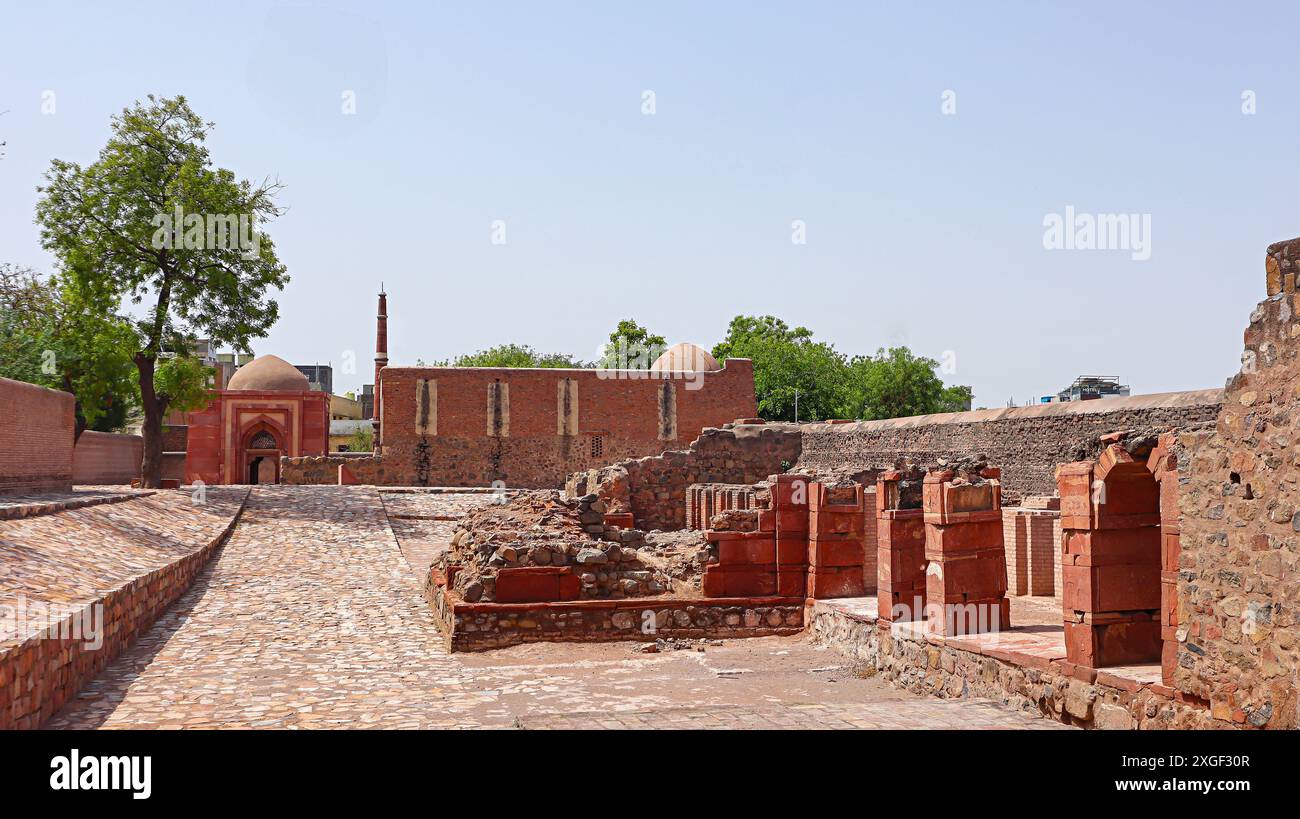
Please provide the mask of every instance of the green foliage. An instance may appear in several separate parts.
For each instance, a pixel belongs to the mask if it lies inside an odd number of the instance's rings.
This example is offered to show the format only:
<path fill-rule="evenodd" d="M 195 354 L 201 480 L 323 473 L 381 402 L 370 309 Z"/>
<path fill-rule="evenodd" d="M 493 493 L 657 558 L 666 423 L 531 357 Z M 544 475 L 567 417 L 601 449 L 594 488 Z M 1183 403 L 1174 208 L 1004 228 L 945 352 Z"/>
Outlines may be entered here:
<path fill-rule="evenodd" d="M 948 411 L 952 401 L 936 371 L 939 365 L 934 359 L 914 356 L 907 347 L 880 349 L 874 357 L 855 357 L 849 364 L 854 374 L 851 378 L 851 403 L 849 407 L 857 417 L 869 420 L 910 416 Z"/>
<path fill-rule="evenodd" d="M 165 401 L 169 409 L 185 412 L 198 410 L 207 406 L 214 372 L 211 368 L 205 366 L 196 358 L 186 355 L 174 355 L 161 360 L 157 367 L 155 375 L 155 388 L 160 398 Z"/>
<path fill-rule="evenodd" d="M 128 319 L 87 306 L 76 288 L 57 278 L 43 279 L 29 268 L 0 265 L 0 376 L 71 392 L 76 399 L 77 433 L 86 428 L 109 432 L 121 428 L 138 400 L 133 359 L 137 337 Z"/>
<path fill-rule="evenodd" d="M 485 350 L 458 356 L 450 366 L 465 367 L 550 368 L 583 368 L 584 364 L 565 354 L 539 354 L 528 345 L 503 344 Z"/>
<path fill-rule="evenodd" d="M 355 429 L 348 444 L 350 452 L 368 452 L 373 451 L 373 427 L 369 424 L 361 424 Z"/>
<path fill-rule="evenodd" d="M 620 321 L 614 330 L 609 335 L 608 343 L 603 347 L 599 366 L 604 369 L 649 369 L 653 362 L 666 350 L 667 342 L 663 336 L 651 333 L 632 319 L 625 319 Z"/>
<path fill-rule="evenodd" d="M 848 360 L 829 345 L 814 340 L 812 331 L 804 327 L 790 328 L 787 323 L 773 316 L 738 316 L 730 323 L 726 338 L 712 349 L 719 362 L 729 358 L 752 358 L 759 415 L 772 420 L 795 421 L 795 396 L 798 392 L 798 421 L 813 421 L 831 418 L 877 419 L 962 410 L 970 403 L 971 389 L 965 386 L 945 387 L 937 373 L 938 361 L 913 355 L 906 347 L 879 350 L 875 356 L 855 356 Z"/>
<path fill-rule="evenodd" d="M 796 421 L 796 397 L 798 406 L 797 421 L 812 421 L 841 416 L 848 392 L 847 373 L 844 357 L 829 345 L 813 340 L 811 331 L 802 327 L 791 328 L 783 321 L 772 316 L 755 317 L 737 316 L 729 325 L 727 336 L 713 348 L 713 355 L 721 362 L 728 358 L 750 358 L 754 361 L 755 387 L 759 415 L 770 420 Z"/>
<path fill-rule="evenodd" d="M 278 305 L 267 292 L 282 287 L 289 279 L 270 239 L 259 228 L 281 212 L 274 200 L 280 185 L 239 180 L 231 171 L 214 167 L 204 143 L 213 125 L 202 120 L 181 96 L 161 99 L 151 95 L 111 119 L 109 140 L 89 166 L 55 158 L 46 174 L 35 211 L 43 246 L 57 257 L 61 276 L 89 314 L 107 321 L 126 299 L 139 306 L 142 317 L 133 322 L 140 402 L 144 415 L 144 486 L 157 486 L 161 476 L 162 419 L 167 411 L 197 403 L 195 368 L 183 358 L 160 366 L 164 352 L 187 350 L 190 338 L 204 336 L 243 351 L 251 348 L 251 339 L 265 335 L 278 317 Z"/>

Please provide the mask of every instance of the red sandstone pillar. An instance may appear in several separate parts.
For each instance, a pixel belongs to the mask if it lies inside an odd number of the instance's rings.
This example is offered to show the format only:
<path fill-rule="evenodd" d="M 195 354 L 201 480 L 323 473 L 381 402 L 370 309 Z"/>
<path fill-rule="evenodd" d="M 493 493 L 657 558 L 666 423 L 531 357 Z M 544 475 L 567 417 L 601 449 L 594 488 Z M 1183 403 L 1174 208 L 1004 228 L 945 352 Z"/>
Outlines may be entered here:
<path fill-rule="evenodd" d="M 865 559 L 864 534 L 867 514 L 863 485 L 855 483 L 850 486 L 832 487 L 815 481 L 809 487 L 807 597 L 818 599 L 860 597 L 866 594 L 863 570 Z"/>
<path fill-rule="evenodd" d="M 1181 551 L 1179 520 L 1179 504 L 1177 458 L 1173 452 L 1177 437 L 1171 433 L 1160 435 L 1158 447 L 1151 454 L 1146 465 L 1159 485 L 1160 528 L 1161 532 L 1161 596 L 1162 680 L 1165 685 L 1173 687 L 1178 645 L 1176 632 L 1179 624 L 1178 611 L 1177 584 Z"/>
<path fill-rule="evenodd" d="M 904 477 L 902 472 L 891 470 L 883 473 L 877 479 L 876 498 L 877 520 L 877 580 L 878 618 L 884 622 L 922 620 L 925 608 L 925 574 L 926 562 L 924 554 L 925 532 L 922 508 L 899 508 L 902 502 L 900 484 Z"/>
<path fill-rule="evenodd" d="M 1063 608 L 1067 661 L 1090 668 L 1156 661 L 1161 657 L 1161 534 L 1157 484 L 1145 463 L 1137 461 L 1117 443 L 1104 449 L 1098 460 L 1064 464 L 1057 469 L 1057 480 L 1061 498 Z"/>
<path fill-rule="evenodd" d="M 923 497 L 925 529 L 925 556 L 929 562 L 926 572 L 927 631 L 945 636 L 998 631 L 1010 628 L 1010 618 L 1001 506 L 1000 469 L 986 468 L 979 474 L 987 480 L 981 483 L 957 482 L 953 471 L 932 472 L 925 477 Z"/>

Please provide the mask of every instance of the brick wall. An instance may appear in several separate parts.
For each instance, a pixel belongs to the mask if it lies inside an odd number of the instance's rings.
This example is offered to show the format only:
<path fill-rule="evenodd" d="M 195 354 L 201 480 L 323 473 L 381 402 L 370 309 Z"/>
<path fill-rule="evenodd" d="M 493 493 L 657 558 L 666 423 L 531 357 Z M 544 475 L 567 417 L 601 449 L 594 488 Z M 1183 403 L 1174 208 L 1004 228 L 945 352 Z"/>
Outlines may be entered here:
<path fill-rule="evenodd" d="M 1214 718 L 1243 726 L 1297 727 L 1297 669 L 1300 665 L 1300 621 L 1297 617 L 1300 533 L 1300 460 L 1296 458 L 1300 338 L 1296 276 L 1300 268 L 1300 238 L 1269 246 L 1265 259 L 1267 296 L 1250 315 L 1241 370 L 1228 381 L 1223 408 L 1212 432 L 1179 435 L 1177 461 L 1181 518 L 1177 579 L 1175 686 L 1209 702 Z"/>
<path fill-rule="evenodd" d="M 656 454 L 686 444 L 707 428 L 756 414 L 751 362 L 733 359 L 721 371 L 687 374 L 688 378 L 603 377 L 593 369 L 384 368 L 381 425 L 383 470 L 369 470 L 390 485 L 485 486 L 499 480 L 514 488 L 560 488 L 569 473 L 601 466 L 626 458 Z"/>
<path fill-rule="evenodd" d="M 143 438 L 137 435 L 123 435 L 86 430 L 80 437 L 74 450 L 73 465 L 73 482 L 79 485 L 129 484 L 133 479 L 140 477 L 143 448 Z"/>
<path fill-rule="evenodd" d="M 71 394 L 48 389 L 23 382 L 0 378 L 0 494 L 70 490 L 73 480 L 73 443 L 75 431 L 74 399 Z"/>
<path fill-rule="evenodd" d="M 1027 495 L 1055 494 L 1055 465 L 1080 459 L 1082 448 L 1094 453 L 1100 436 L 1122 429 L 1176 429 L 1214 421 L 1222 402 L 1222 390 L 1203 390 L 1063 403 L 842 424 L 804 424 L 803 447 L 798 469 L 815 475 L 842 474 L 890 468 L 900 457 L 924 464 L 978 454 L 986 454 L 989 462 L 1002 468 L 1004 498 L 1012 503 Z"/>

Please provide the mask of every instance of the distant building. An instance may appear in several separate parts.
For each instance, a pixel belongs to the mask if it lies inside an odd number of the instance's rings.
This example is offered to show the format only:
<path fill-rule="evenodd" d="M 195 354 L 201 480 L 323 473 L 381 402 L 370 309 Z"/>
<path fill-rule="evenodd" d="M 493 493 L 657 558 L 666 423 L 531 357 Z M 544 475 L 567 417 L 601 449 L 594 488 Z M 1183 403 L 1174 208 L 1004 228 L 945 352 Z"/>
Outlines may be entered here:
<path fill-rule="evenodd" d="M 373 419 L 374 415 L 374 384 L 365 384 L 362 389 L 362 394 L 358 397 L 362 407 L 362 413 L 361 418 L 368 420 Z"/>
<path fill-rule="evenodd" d="M 330 395 L 330 406 L 331 420 L 363 420 L 362 405 L 360 401 L 344 396 Z"/>
<path fill-rule="evenodd" d="M 324 365 L 314 364 L 312 365 L 294 365 L 298 370 L 306 377 L 313 390 L 320 391 L 332 394 L 332 365 Z"/>
<path fill-rule="evenodd" d="M 370 421 L 358 419 L 348 419 L 344 420 L 331 420 L 329 431 L 329 452 L 342 452 L 355 451 L 352 446 L 355 434 L 363 428 L 368 430 L 371 426 Z"/>
<path fill-rule="evenodd" d="M 1107 397 L 1130 396 L 1130 386 L 1120 383 L 1119 377 L 1105 376 L 1079 376 L 1072 384 L 1054 396 L 1043 396 L 1040 403 L 1047 403 L 1090 400 Z"/>

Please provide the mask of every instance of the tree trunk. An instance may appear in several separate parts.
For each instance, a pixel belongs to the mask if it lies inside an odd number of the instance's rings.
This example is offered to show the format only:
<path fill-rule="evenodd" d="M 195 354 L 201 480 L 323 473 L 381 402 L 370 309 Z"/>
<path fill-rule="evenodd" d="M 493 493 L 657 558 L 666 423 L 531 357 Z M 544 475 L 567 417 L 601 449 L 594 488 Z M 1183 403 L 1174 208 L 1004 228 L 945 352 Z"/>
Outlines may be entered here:
<path fill-rule="evenodd" d="M 141 486 L 148 488 L 159 488 L 161 484 L 163 440 L 162 423 L 165 408 L 163 402 L 159 400 L 154 388 L 154 370 L 156 361 L 155 357 L 138 354 L 135 359 L 140 376 L 141 400 L 144 416 L 142 429 L 143 443 L 143 457 L 141 467 Z"/>

